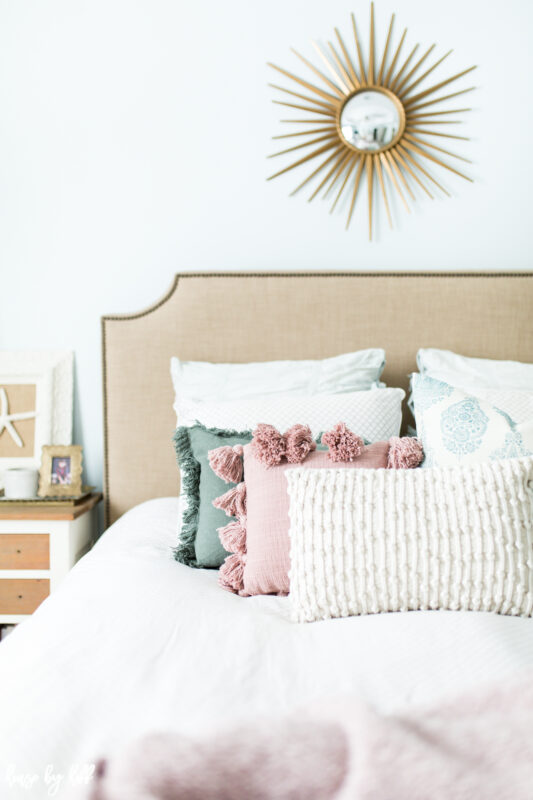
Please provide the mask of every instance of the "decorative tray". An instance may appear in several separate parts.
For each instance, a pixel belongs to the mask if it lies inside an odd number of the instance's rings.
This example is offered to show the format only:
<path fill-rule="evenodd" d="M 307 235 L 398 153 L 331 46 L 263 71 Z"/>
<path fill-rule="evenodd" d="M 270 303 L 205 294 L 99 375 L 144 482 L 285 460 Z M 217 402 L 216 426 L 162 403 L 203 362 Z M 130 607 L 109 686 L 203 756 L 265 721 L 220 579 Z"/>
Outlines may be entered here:
<path fill-rule="evenodd" d="M 48 508 L 52 506 L 57 506 L 64 507 L 75 506 L 79 504 L 89 497 L 96 487 L 93 486 L 82 486 L 82 494 L 70 496 L 61 496 L 39 497 L 24 499 L 4 498 L 4 489 L 0 489 L 0 503 L 1 507 L 12 506 L 16 507 L 25 506 Z"/>

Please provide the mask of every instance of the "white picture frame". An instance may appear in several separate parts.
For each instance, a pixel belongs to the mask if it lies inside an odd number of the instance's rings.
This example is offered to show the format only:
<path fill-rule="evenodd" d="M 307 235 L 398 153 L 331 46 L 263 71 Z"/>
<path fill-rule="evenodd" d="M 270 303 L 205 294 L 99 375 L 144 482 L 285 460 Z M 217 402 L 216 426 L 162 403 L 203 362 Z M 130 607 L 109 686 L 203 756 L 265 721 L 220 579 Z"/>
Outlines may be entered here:
<path fill-rule="evenodd" d="M 31 384 L 36 386 L 34 445 L 32 455 L 24 457 L 0 457 L 0 486 L 3 486 L 3 474 L 6 469 L 16 467 L 40 467 L 42 445 L 72 445 L 73 407 L 73 353 L 69 351 L 0 351 L 0 393 L 3 387 L 7 392 L 9 385 Z M 10 435 L 2 415 L 2 404 L 0 401 L 0 437 Z M 16 419 L 12 422 L 16 430 Z"/>

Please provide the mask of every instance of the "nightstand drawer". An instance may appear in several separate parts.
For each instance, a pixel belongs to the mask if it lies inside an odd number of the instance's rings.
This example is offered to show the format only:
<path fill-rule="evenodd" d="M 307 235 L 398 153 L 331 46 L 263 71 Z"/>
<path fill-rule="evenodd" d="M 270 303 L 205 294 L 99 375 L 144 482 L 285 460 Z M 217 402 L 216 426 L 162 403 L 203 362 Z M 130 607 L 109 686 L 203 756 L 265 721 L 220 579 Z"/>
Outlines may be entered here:
<path fill-rule="evenodd" d="M 43 601 L 49 595 L 50 589 L 50 581 L 47 579 L 0 579 L 0 614 L 31 614 Z"/>
<path fill-rule="evenodd" d="M 49 534 L 0 534 L 0 569 L 49 569 L 50 563 L 49 546 Z"/>

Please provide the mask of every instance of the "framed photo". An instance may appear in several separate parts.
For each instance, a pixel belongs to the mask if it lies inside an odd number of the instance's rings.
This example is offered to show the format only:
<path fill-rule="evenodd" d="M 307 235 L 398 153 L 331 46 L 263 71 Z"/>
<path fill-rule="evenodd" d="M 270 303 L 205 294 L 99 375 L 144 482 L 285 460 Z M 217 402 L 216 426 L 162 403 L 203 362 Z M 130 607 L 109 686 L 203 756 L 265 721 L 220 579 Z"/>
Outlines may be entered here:
<path fill-rule="evenodd" d="M 0 487 L 3 483 L 4 469 L 16 467 L 32 467 L 39 468 L 42 446 L 50 444 L 70 445 L 72 441 L 73 397 L 73 353 L 66 351 L 0 351 Z"/>
<path fill-rule="evenodd" d="M 82 447 L 78 445 L 63 446 L 59 445 L 48 445 L 42 447 L 42 456 L 39 477 L 39 497 L 73 496 L 82 494 Z"/>

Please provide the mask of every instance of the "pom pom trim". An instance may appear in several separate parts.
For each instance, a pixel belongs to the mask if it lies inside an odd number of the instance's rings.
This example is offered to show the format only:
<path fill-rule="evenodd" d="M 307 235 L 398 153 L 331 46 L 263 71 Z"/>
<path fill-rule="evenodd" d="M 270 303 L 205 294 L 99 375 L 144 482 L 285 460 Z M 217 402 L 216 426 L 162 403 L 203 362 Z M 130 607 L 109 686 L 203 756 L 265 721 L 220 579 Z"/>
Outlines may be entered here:
<path fill-rule="evenodd" d="M 212 501 L 212 505 L 216 508 L 224 511 L 228 517 L 246 517 L 246 486 L 245 482 L 241 482 L 236 486 L 227 491 L 226 493 Z"/>
<path fill-rule="evenodd" d="M 334 462 L 352 462 L 364 452 L 365 446 L 363 439 L 348 428 L 345 423 L 340 422 L 331 429 L 323 434 L 321 440 L 324 445 L 328 446 L 329 451 L 328 458 Z"/>
<path fill-rule="evenodd" d="M 251 449 L 254 457 L 268 468 L 280 464 L 286 454 L 286 448 L 287 446 L 285 438 L 273 425 L 260 423 L 253 432 L 253 436 L 251 444 Z"/>
<path fill-rule="evenodd" d="M 289 463 L 302 463 L 308 455 L 316 449 L 316 443 L 313 439 L 311 431 L 308 425 L 295 424 L 286 432 L 284 436 L 286 443 L 286 458 Z"/>
<path fill-rule="evenodd" d="M 389 442 L 388 460 L 387 469 L 412 469 L 418 467 L 424 458 L 424 452 L 421 442 L 415 437 L 390 437 Z"/>
<path fill-rule="evenodd" d="M 243 472 L 243 446 L 239 444 L 232 447 L 228 445 L 217 448 L 208 452 L 208 459 L 211 468 L 216 475 L 226 483 L 238 483 L 242 480 Z"/>
<path fill-rule="evenodd" d="M 245 564 L 245 556 L 241 554 L 232 554 L 226 558 L 219 570 L 219 576 L 218 581 L 220 586 L 226 590 L 238 594 L 243 590 L 243 576 Z"/>

